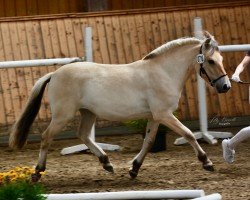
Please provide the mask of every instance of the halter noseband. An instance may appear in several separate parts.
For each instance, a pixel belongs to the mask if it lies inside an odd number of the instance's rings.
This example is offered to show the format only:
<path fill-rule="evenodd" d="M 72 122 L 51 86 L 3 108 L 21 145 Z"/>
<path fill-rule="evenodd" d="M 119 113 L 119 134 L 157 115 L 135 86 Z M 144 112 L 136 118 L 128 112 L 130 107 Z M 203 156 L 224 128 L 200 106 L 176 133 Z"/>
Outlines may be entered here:
<path fill-rule="evenodd" d="M 212 87 L 214 87 L 216 82 L 222 78 L 228 75 L 226 74 L 224 74 L 217 78 L 213 80 L 211 80 L 203 66 L 203 65 L 205 61 L 205 57 L 203 53 L 202 52 L 202 46 L 204 45 L 201 45 L 199 53 L 197 56 L 197 63 L 201 64 L 200 65 L 200 76 L 202 76 L 202 74 L 205 74 L 208 80 Z"/>

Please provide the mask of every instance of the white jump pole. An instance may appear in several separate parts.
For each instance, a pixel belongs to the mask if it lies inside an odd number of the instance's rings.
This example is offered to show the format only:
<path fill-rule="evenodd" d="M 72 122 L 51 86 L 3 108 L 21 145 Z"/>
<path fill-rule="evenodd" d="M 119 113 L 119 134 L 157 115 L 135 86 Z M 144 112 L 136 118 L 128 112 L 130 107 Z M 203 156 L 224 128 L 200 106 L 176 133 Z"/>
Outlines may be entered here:
<path fill-rule="evenodd" d="M 85 57 L 87 62 L 93 62 L 93 58 L 92 41 L 92 28 L 90 27 L 86 27 L 85 30 L 85 40 L 84 38 L 85 44 Z M 91 130 L 91 138 L 94 142 L 95 140 L 95 124 L 94 124 Z"/>
<path fill-rule="evenodd" d="M 192 200 L 221 200 L 222 198 L 222 196 L 220 194 L 216 193 L 214 194 L 213 194 L 201 197 L 195 198 Z"/>
<path fill-rule="evenodd" d="M 219 46 L 219 50 L 222 52 L 228 52 L 243 51 L 249 51 L 250 49 L 250 44 L 243 44 L 239 45 L 223 45 Z"/>
<path fill-rule="evenodd" d="M 83 31 L 83 33 L 85 33 L 83 37 L 84 37 L 85 45 L 84 50 L 85 48 L 85 60 L 88 62 L 93 62 L 93 58 L 92 41 L 92 28 L 90 27 L 86 27 Z M 77 145 L 69 147 L 62 149 L 61 154 L 62 155 L 66 155 L 75 153 L 86 150 L 89 148 L 84 144 L 79 144 L 81 145 Z M 116 145 L 107 144 L 103 143 L 97 143 L 98 146 L 104 150 L 114 151 L 118 151 L 120 148 L 120 146 Z M 93 141 L 95 141 L 95 124 L 94 124 L 91 130 L 91 136 L 90 136 Z"/>
<path fill-rule="evenodd" d="M 51 194 L 45 195 L 47 198 L 47 200 L 94 200 L 92 199 L 99 200 L 127 200 L 132 199 L 136 200 L 141 199 L 190 199 L 204 196 L 205 194 L 203 190 L 158 190 L 154 191 L 133 191 L 111 192 L 89 193 L 59 194 Z"/>
<path fill-rule="evenodd" d="M 8 61 L 0 62 L 0 69 L 7 68 L 14 68 L 27 67 L 42 66 L 57 65 L 61 65 L 68 64 L 74 62 L 79 62 L 84 61 L 84 58 L 74 57 L 72 58 L 62 58 L 44 59 L 26 60 L 12 61 Z"/>
<path fill-rule="evenodd" d="M 199 109 L 200 128 L 200 132 L 195 132 L 194 135 L 196 139 L 200 139 L 202 138 L 207 142 L 210 144 L 216 144 L 217 142 L 215 138 L 228 138 L 233 136 L 232 133 L 226 132 L 215 132 L 209 131 L 208 133 L 207 116 L 206 96 L 206 93 L 205 82 L 197 73 L 198 96 L 199 104 L 198 103 Z M 201 39 L 202 37 L 202 23 L 201 18 L 197 17 L 194 20 L 194 27 L 195 37 Z M 174 143 L 176 145 L 180 145 L 188 142 L 185 138 L 181 137 L 181 138 L 176 139 Z"/>

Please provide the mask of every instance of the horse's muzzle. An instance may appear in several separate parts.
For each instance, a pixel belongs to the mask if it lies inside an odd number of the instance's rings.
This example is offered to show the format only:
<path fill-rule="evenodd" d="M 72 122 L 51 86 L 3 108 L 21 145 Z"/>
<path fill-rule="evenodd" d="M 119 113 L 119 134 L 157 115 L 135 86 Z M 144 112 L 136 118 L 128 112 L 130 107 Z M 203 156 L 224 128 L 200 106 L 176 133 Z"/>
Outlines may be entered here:
<path fill-rule="evenodd" d="M 217 87 L 216 85 L 217 92 L 220 93 L 224 93 L 229 92 L 227 91 L 231 88 L 231 84 L 229 84 L 225 83 L 225 85 L 224 83 L 222 87 Z"/>

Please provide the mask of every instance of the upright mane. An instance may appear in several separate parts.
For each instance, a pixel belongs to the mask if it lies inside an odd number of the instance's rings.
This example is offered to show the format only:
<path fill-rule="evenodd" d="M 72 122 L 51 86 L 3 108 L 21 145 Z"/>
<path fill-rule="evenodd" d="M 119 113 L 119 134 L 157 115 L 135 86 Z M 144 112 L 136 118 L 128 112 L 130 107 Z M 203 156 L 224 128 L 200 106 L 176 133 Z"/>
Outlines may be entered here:
<path fill-rule="evenodd" d="M 202 40 L 192 37 L 188 37 L 186 38 L 182 38 L 171 41 L 168 42 L 157 48 L 144 57 L 143 60 L 146 60 L 151 59 L 167 51 L 184 45 L 193 44 L 197 43 L 198 44 L 202 42 Z"/>

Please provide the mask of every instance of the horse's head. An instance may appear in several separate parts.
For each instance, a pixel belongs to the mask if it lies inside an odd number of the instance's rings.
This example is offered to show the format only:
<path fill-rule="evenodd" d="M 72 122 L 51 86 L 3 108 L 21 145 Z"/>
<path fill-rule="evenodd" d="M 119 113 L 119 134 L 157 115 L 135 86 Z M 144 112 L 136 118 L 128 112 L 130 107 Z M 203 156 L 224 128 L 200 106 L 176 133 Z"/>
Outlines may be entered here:
<path fill-rule="evenodd" d="M 218 46 L 218 44 L 215 40 L 213 36 L 207 32 L 204 32 L 204 37 L 205 37 L 204 41 L 201 46 L 200 49 L 199 55 L 197 57 L 197 61 L 199 65 L 200 76 L 205 79 L 205 80 L 211 84 L 211 86 L 215 87 L 218 93 L 224 93 L 228 91 L 231 87 L 231 84 L 228 77 L 226 73 L 222 62 L 223 58 L 220 53 Z"/>

